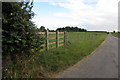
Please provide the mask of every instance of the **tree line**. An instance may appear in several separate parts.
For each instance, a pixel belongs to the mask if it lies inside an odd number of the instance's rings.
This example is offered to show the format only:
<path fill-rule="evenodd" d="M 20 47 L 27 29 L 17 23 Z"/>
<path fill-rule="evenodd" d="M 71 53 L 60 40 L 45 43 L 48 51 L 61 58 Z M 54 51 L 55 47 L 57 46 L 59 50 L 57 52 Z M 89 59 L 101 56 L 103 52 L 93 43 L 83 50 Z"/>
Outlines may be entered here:
<path fill-rule="evenodd" d="M 61 32 L 67 31 L 68 32 L 86 32 L 87 30 L 82 28 L 76 27 L 78 26 L 75 27 L 71 26 L 73 27 L 67 26 L 62 28 L 58 28 L 55 30 L 52 30 L 48 29 L 49 32 L 55 32 L 56 30 Z M 38 32 L 45 32 L 46 30 L 44 26 L 42 26 L 36 30 L 40 31 Z"/>
<path fill-rule="evenodd" d="M 88 30 L 81 28 L 76 27 L 78 26 L 74 27 L 66 26 L 68 27 L 59 28 L 55 29 L 61 32 L 63 31 L 72 32 L 86 32 Z"/>

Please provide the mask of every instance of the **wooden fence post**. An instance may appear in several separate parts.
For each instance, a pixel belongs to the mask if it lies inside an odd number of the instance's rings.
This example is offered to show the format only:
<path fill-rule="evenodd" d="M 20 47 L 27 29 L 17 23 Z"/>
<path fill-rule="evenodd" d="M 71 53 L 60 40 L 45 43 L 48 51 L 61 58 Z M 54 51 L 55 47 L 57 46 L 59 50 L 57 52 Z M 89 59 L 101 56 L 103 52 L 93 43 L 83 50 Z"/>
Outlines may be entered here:
<path fill-rule="evenodd" d="M 49 33 L 47 29 L 45 34 L 46 38 L 46 51 L 48 51 L 49 47 L 49 41 L 48 36 L 49 38 Z"/>
<path fill-rule="evenodd" d="M 64 47 L 66 44 L 66 31 L 64 31 Z"/>
<path fill-rule="evenodd" d="M 56 48 L 60 47 L 59 46 L 59 31 L 56 31 Z"/>

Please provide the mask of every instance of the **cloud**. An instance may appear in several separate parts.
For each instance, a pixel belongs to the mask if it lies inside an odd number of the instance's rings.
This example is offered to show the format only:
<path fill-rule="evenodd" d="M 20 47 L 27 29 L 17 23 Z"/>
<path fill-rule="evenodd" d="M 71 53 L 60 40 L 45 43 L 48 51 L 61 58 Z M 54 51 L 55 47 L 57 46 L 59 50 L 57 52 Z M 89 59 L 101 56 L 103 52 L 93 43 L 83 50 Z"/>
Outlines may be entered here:
<path fill-rule="evenodd" d="M 56 17 L 57 17 L 55 20 L 55 18 L 50 20 L 47 18 L 42 18 L 45 19 L 45 22 L 43 22 L 40 24 L 46 25 L 47 23 L 47 26 L 54 25 L 54 26 L 75 25 L 81 25 L 81 26 L 83 25 L 90 30 L 95 30 L 93 29 L 100 30 L 106 30 L 110 31 L 117 30 L 118 28 L 118 1 L 120 0 L 63 0 L 65 1 L 61 0 L 44 0 L 45 1 L 50 2 L 48 3 L 54 6 L 57 6 L 62 7 L 69 10 L 69 12 L 56 12 L 52 14 Z M 59 20 L 58 16 L 59 17 L 61 18 Z M 43 0 L 39 0 L 42 1 L 43 1 Z M 35 22 L 35 19 L 34 20 Z"/>
<path fill-rule="evenodd" d="M 36 24 L 38 27 L 43 26 L 47 27 L 45 28 L 53 29 L 57 29 L 57 27 L 61 27 L 70 26 L 75 26 L 79 24 L 80 22 L 76 20 L 72 21 L 74 20 L 68 19 L 69 20 L 63 19 L 50 19 L 43 17 L 45 18 L 41 17 L 37 17 L 39 18 L 34 18 L 33 20 Z M 36 21 L 38 22 L 35 22 Z M 51 28 L 51 26 L 52 26 L 52 27 Z M 82 26 L 81 25 L 81 27 L 82 27 Z"/>

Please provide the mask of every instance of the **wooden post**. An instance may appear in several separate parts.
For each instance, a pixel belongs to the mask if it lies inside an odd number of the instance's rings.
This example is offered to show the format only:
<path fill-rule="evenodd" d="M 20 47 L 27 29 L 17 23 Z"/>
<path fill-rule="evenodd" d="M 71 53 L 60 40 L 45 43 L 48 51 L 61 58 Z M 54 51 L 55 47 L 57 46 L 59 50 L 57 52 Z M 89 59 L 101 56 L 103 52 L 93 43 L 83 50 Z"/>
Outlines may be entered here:
<path fill-rule="evenodd" d="M 66 46 L 66 31 L 64 31 L 64 46 Z"/>
<path fill-rule="evenodd" d="M 60 47 L 59 46 L 59 31 L 56 31 L 56 48 Z"/>
<path fill-rule="evenodd" d="M 64 47 L 66 44 L 65 45 L 66 40 L 66 35 L 65 34 L 66 32 L 64 30 Z"/>
<path fill-rule="evenodd" d="M 49 47 L 49 41 L 48 36 L 49 38 L 49 33 L 47 29 L 45 34 L 46 38 L 46 51 L 48 51 Z"/>

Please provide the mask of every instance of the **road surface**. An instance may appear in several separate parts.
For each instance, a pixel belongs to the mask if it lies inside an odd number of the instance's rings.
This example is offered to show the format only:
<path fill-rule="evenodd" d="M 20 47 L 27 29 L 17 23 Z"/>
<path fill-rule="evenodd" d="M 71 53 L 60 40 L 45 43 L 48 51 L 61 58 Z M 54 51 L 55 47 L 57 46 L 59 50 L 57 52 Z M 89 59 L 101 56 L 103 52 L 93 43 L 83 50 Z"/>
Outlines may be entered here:
<path fill-rule="evenodd" d="M 114 37 L 110 34 L 109 34 L 103 43 L 90 55 L 86 58 L 85 58 L 81 61 L 79 62 L 75 65 L 61 73 L 56 76 L 56 78 L 118 78 L 118 38 Z"/>

